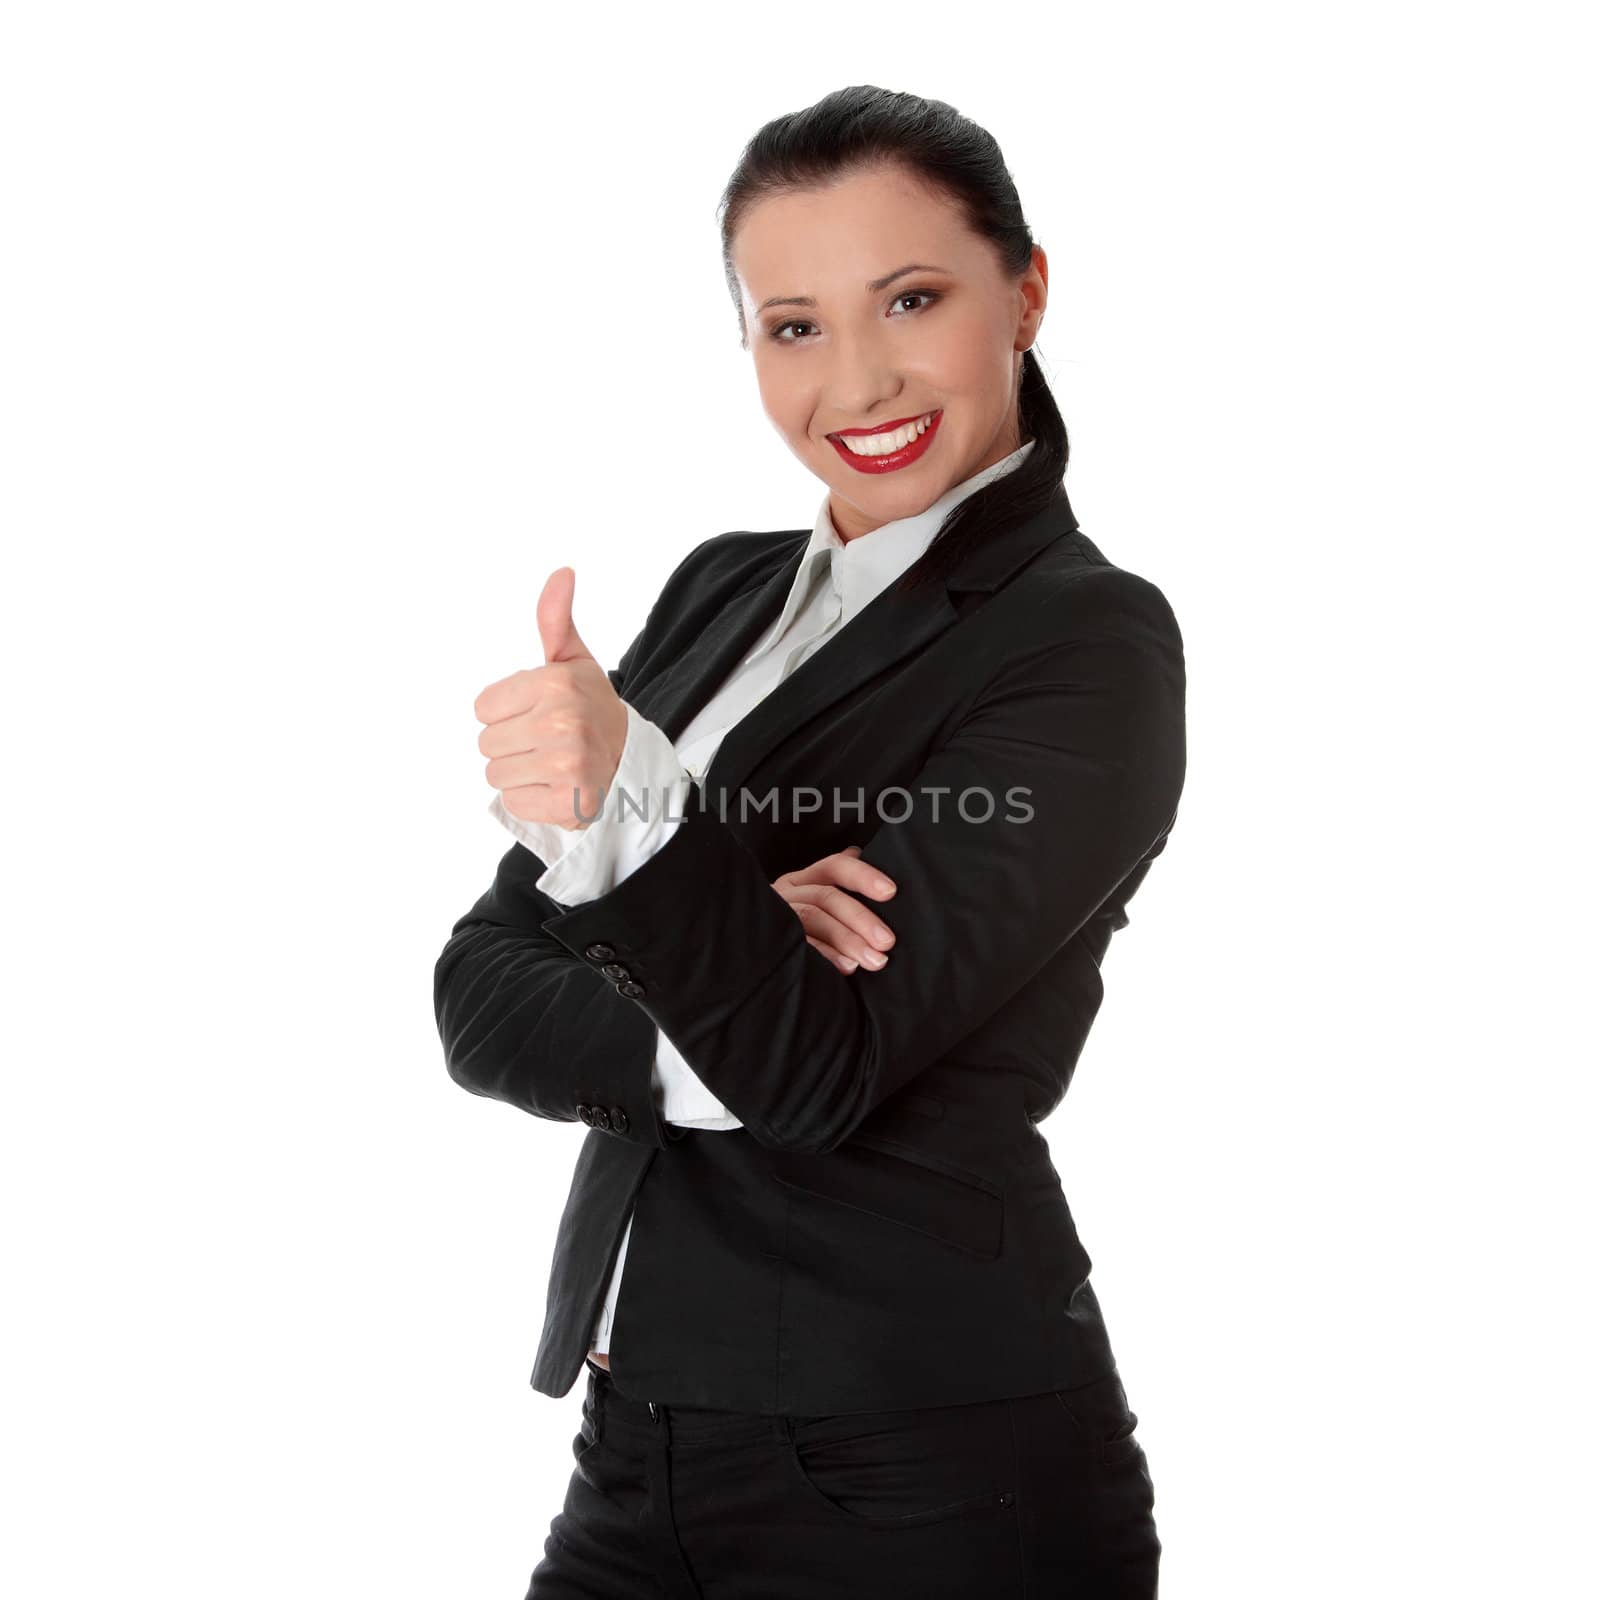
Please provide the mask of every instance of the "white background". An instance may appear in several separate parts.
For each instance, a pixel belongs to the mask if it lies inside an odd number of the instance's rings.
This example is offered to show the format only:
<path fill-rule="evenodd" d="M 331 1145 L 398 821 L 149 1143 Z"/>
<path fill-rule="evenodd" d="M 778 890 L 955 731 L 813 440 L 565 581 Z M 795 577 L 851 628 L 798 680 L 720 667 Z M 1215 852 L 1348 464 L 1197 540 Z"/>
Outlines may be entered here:
<path fill-rule="evenodd" d="M 555 1227 L 583 1130 L 470 1096 L 447 1079 L 431 1009 L 431 964 L 509 842 L 491 818 L 471 702 L 489 681 L 542 660 L 532 606 L 549 571 L 573 563 L 582 637 L 612 664 L 680 556 L 716 531 L 810 526 L 822 493 L 765 422 L 721 277 L 713 207 L 745 140 L 768 118 L 863 80 L 946 99 L 996 133 L 1051 266 L 1041 351 L 1071 433 L 1070 496 L 1087 534 L 1171 599 L 1188 643 L 1190 770 L 1178 826 L 1106 960 L 1107 999 L 1067 1101 L 1045 1126 L 1085 1239 L 1157 1488 L 1164 1594 L 1207 1597 L 1571 1594 L 1592 1577 L 1592 986 L 1592 689 L 1596 396 L 1593 63 L 1571 6 L 1226 6 L 538 11 L 531 5 L 12 6 L 0 31 L 6 869 L 4 1591 L 21 1596 L 520 1596 L 566 1484 L 582 1386 L 558 1402 L 528 1388 Z"/>

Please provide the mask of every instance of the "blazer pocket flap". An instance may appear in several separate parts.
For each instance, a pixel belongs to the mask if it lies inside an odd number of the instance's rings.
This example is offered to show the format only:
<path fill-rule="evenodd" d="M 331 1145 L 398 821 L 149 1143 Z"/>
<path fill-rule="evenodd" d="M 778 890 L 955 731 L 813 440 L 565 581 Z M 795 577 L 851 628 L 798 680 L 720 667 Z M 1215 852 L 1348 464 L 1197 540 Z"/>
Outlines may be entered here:
<path fill-rule="evenodd" d="M 991 1128 L 948 1116 L 943 1100 L 904 1089 L 876 1108 L 839 1148 L 865 1147 L 882 1151 L 999 1196 L 1015 1162 Z"/>
<path fill-rule="evenodd" d="M 997 1187 L 978 1175 L 948 1172 L 940 1160 L 921 1151 L 894 1149 L 875 1139 L 869 1144 L 858 1136 L 825 1153 L 768 1150 L 772 1170 L 778 1182 L 897 1223 L 984 1258 L 995 1259 L 1001 1252 L 1004 1203 Z"/>

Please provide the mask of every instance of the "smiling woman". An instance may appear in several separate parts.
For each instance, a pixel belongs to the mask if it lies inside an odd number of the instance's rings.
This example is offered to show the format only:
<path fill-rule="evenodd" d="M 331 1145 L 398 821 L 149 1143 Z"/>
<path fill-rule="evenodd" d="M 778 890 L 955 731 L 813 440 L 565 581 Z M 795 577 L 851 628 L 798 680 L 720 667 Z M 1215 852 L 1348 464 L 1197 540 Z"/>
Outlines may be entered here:
<path fill-rule="evenodd" d="M 538 611 L 547 662 L 492 684 L 476 701 L 494 814 L 516 840 L 437 960 L 433 1000 L 450 1076 L 472 1092 L 587 1128 L 559 1229 L 533 1386 L 561 1397 L 588 1371 L 572 1474 L 528 1596 L 956 1597 L 1156 1595 L 1159 1554 L 1152 1481 L 1076 1228 L 1039 1123 L 1061 1101 L 1100 1003 L 1106 948 L 1174 824 L 1185 768 L 1183 639 L 1161 590 L 1109 561 L 1079 528 L 1065 491 L 1066 431 L 1033 352 L 1048 275 L 995 140 L 944 102 L 856 86 L 764 126 L 746 148 L 721 205 L 724 267 L 767 417 L 825 492 L 810 529 L 718 533 L 689 550 L 615 670 L 601 669 L 572 626 L 572 570 L 552 573 Z M 631 803 L 589 808 L 597 789 L 621 790 Z"/>
<path fill-rule="evenodd" d="M 830 487 L 833 523 L 845 541 L 923 509 L 938 493 L 1005 458 L 1023 444 L 1019 384 L 1045 309 L 1048 263 L 1013 206 L 1014 228 L 996 239 L 992 219 L 1007 207 L 931 182 L 928 173 L 862 126 L 854 149 L 833 173 L 805 186 L 776 186 L 753 169 L 734 179 L 724 211 L 725 250 L 746 348 L 751 350 L 765 413 L 797 457 Z M 1055 481 L 1066 462 L 1033 468 Z"/>

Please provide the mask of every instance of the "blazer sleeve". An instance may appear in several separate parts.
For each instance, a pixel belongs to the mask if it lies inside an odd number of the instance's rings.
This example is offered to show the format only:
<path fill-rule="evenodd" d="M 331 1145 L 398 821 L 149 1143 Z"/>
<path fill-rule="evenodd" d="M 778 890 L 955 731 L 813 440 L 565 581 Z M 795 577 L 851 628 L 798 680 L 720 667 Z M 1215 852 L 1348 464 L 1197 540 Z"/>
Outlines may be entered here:
<path fill-rule="evenodd" d="M 898 936 L 885 968 L 846 975 L 807 943 L 800 921 L 700 787 L 695 785 L 666 847 L 602 896 L 521 927 L 529 948 L 547 951 L 554 939 L 593 974 L 603 964 L 628 976 L 596 991 L 586 1019 L 597 1035 L 610 1028 L 631 1045 L 638 1021 L 651 1018 L 701 1079 L 762 1145 L 823 1153 L 841 1144 L 876 1106 L 983 1024 L 1038 972 L 1128 879 L 1136 885 L 1173 824 L 1185 773 L 1185 671 L 1181 631 L 1161 590 L 1134 574 L 1106 565 L 1086 569 L 1061 587 L 1048 638 L 1019 645 L 908 787 L 913 801 L 905 821 L 881 822 L 863 847 L 863 859 L 889 873 L 898 891 L 872 908 Z M 516 1015 L 520 998 L 504 984 L 483 1003 Z"/>
<path fill-rule="evenodd" d="M 507 1102 L 532 1115 L 554 1120 L 592 1122 L 579 1108 L 605 1108 L 608 1131 L 629 1141 L 664 1147 L 682 1134 L 670 1135 L 656 1107 L 651 1075 L 658 1045 L 657 1027 L 647 1013 L 618 1001 L 613 983 L 594 961 L 581 958 L 540 926 L 564 907 L 537 887 L 547 863 L 520 841 L 502 855 L 492 885 L 454 925 L 433 969 L 433 1003 L 449 1077 L 471 1093 Z M 642 630 L 607 676 L 620 695 L 646 632 Z"/>

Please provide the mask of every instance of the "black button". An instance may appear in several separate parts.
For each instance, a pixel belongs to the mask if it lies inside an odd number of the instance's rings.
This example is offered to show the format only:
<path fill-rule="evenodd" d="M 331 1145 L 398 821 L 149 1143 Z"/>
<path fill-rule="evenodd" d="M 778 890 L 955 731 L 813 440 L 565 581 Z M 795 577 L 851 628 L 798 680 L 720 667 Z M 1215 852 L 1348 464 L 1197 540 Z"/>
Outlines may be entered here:
<path fill-rule="evenodd" d="M 610 1110 L 610 1119 L 613 1130 L 619 1133 L 625 1133 L 629 1125 L 629 1120 L 624 1109 L 619 1106 L 612 1106 Z"/>
<path fill-rule="evenodd" d="M 616 953 L 613 947 L 608 944 L 596 942 L 587 947 L 584 952 L 587 958 L 597 962 L 603 962 L 610 961 Z"/>
<path fill-rule="evenodd" d="M 578 1102 L 576 1108 L 578 1119 L 586 1124 L 592 1125 L 593 1113 L 593 1108 L 586 1103 Z"/>
<path fill-rule="evenodd" d="M 629 998 L 638 998 L 646 992 L 643 985 L 631 979 L 617 984 L 617 993 Z"/>
<path fill-rule="evenodd" d="M 603 1130 L 609 1130 L 611 1126 L 610 1118 L 606 1109 L 602 1106 L 592 1107 L 592 1125 Z"/>
<path fill-rule="evenodd" d="M 614 981 L 618 981 L 628 978 L 630 974 L 624 965 L 614 962 L 609 962 L 600 968 L 603 975 Z"/>

